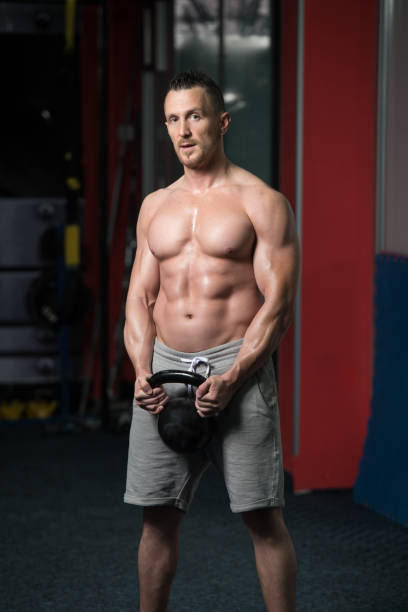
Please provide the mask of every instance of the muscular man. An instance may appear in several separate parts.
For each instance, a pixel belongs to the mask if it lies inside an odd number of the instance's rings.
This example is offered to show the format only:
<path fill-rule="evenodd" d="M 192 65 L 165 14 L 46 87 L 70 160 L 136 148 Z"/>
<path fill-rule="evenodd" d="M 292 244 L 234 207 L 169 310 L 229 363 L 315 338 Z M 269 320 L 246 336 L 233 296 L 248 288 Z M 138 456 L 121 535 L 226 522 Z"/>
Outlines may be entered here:
<path fill-rule="evenodd" d="M 283 520 L 283 475 L 276 386 L 271 358 L 292 319 L 298 271 L 298 244 L 291 210 L 285 198 L 250 173 L 230 162 L 224 154 L 223 137 L 231 124 L 219 87 L 203 73 L 191 71 L 178 75 L 171 81 L 164 105 L 166 127 L 185 174 L 174 183 L 149 195 L 143 202 L 138 221 L 136 254 L 126 305 L 125 344 L 136 371 L 135 396 L 130 437 L 127 482 L 125 501 L 143 506 L 143 528 L 138 552 L 140 612 L 158 612 L 166 609 L 171 583 L 176 569 L 180 525 L 202 474 L 211 461 L 224 475 L 232 512 L 240 512 L 252 539 L 260 585 L 267 610 L 276 612 L 294 610 L 296 563 L 292 542 Z M 164 407 L 174 384 L 152 390 L 147 382 L 152 373 L 164 369 L 193 369 L 209 377 L 196 391 L 195 407 L 202 418 L 217 415 L 216 433 L 207 449 L 194 455 L 177 454 L 164 445 L 157 432 L 157 415 Z"/>

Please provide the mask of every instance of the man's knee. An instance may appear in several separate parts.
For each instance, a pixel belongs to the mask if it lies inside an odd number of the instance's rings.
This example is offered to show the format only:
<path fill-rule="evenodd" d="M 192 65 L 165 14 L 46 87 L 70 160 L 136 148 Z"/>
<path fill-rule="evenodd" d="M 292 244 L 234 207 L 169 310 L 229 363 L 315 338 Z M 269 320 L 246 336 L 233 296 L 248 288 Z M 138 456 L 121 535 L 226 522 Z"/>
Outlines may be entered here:
<path fill-rule="evenodd" d="M 274 540 L 278 541 L 287 536 L 287 529 L 284 520 L 282 510 L 280 507 L 274 507 L 272 508 L 267 508 L 259 509 L 242 513 L 242 519 L 248 530 L 253 540 L 264 539 Z"/>
<path fill-rule="evenodd" d="M 184 517 L 185 513 L 177 508 L 169 506 L 153 506 L 151 507 L 145 507 L 143 511 L 143 535 L 145 536 L 149 535 L 165 539 L 170 538 L 177 537 Z"/>

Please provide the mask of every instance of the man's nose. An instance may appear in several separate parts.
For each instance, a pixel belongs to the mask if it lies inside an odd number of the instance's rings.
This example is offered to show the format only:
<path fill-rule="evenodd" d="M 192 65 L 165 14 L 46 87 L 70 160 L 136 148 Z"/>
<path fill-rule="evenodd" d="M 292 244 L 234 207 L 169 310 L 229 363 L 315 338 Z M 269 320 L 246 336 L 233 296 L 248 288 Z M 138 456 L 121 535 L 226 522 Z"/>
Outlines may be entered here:
<path fill-rule="evenodd" d="M 179 133 L 181 137 L 187 137 L 191 135 L 191 133 L 189 125 L 187 121 L 183 120 L 181 120 L 179 124 Z"/>

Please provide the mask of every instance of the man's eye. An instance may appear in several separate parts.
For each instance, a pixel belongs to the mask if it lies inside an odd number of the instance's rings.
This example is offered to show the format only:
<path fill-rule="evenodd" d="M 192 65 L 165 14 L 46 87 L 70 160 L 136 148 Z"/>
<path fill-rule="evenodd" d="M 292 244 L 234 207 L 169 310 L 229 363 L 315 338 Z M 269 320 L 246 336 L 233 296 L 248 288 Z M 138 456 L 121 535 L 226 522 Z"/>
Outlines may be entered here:
<path fill-rule="evenodd" d="M 168 121 L 169 123 L 173 123 L 176 122 L 176 117 L 170 117 Z"/>
<path fill-rule="evenodd" d="M 197 120 L 201 117 L 197 114 L 192 114 L 191 117 L 192 119 Z"/>

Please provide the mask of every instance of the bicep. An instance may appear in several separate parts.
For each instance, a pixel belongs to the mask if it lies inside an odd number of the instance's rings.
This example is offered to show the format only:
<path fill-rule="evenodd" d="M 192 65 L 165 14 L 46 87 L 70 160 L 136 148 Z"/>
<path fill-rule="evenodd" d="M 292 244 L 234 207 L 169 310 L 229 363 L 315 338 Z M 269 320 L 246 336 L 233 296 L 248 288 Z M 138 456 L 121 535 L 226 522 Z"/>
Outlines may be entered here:
<path fill-rule="evenodd" d="M 158 263 L 146 245 L 137 248 L 135 259 L 132 270 L 128 293 L 128 300 L 148 297 L 150 301 L 156 297 L 159 289 L 159 274 Z"/>
<path fill-rule="evenodd" d="M 159 267 L 158 262 L 150 250 L 147 239 L 146 231 L 147 227 L 146 220 L 142 214 L 137 226 L 137 246 L 135 258 L 132 269 L 127 298 L 128 303 L 134 300 L 145 300 L 148 305 L 155 300 L 159 289 Z"/>
<path fill-rule="evenodd" d="M 280 199 L 271 206 L 265 206 L 253 220 L 257 238 L 257 242 L 254 254 L 254 273 L 257 284 L 266 301 L 270 301 L 279 308 L 283 307 L 287 309 L 293 308 L 296 292 L 299 270 L 299 245 L 295 227 L 294 217 L 288 204 L 281 195 Z"/>

